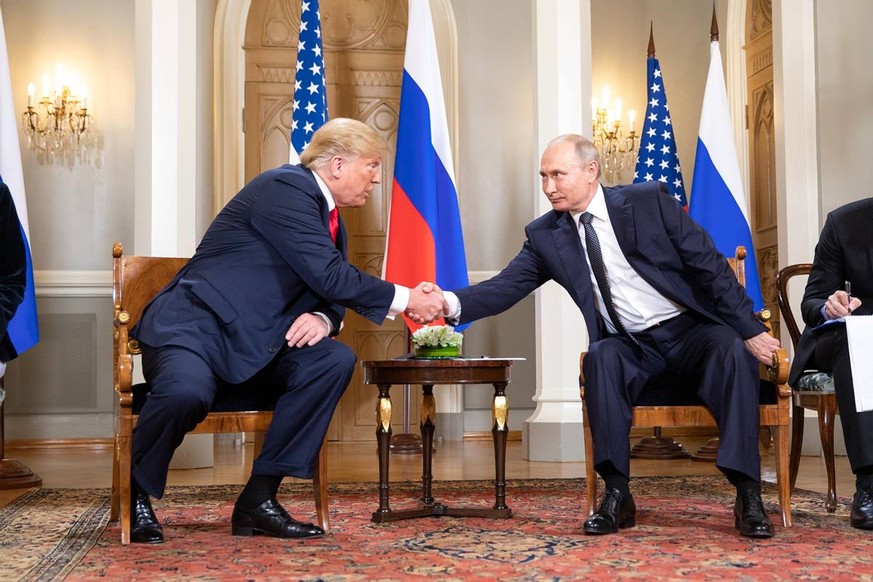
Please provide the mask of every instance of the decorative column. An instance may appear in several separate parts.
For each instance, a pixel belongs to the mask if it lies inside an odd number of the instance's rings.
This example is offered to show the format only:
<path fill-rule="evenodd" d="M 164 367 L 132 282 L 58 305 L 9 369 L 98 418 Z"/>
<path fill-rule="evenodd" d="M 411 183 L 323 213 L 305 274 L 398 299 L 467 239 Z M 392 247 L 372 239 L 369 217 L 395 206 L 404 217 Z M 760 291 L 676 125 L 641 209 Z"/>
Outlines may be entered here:
<path fill-rule="evenodd" d="M 135 231 L 133 252 L 141 255 L 164 256 L 189 256 L 193 254 L 207 216 L 203 211 L 199 221 L 197 211 L 206 197 L 207 212 L 212 212 L 212 119 L 210 106 L 204 109 L 204 102 L 211 104 L 212 80 L 212 38 L 202 39 L 204 27 L 200 22 L 207 22 L 210 35 L 215 3 L 195 0 L 136 0 L 135 9 L 135 77 L 136 99 L 135 112 L 136 134 L 135 172 L 131 179 L 135 192 Z M 213 435 L 189 435 L 175 453 L 171 468 L 207 467 L 213 465 Z M 200 44 L 205 44 L 209 53 L 208 63 L 199 52 Z M 210 139 L 204 139 L 204 131 L 210 134 Z"/>
<path fill-rule="evenodd" d="M 581 313 L 564 290 L 554 283 L 549 283 L 536 292 L 536 321 L 537 391 L 534 398 L 537 404 L 536 410 L 524 423 L 525 458 L 534 461 L 583 461 L 582 414 L 578 383 L 578 365 L 580 352 L 588 345 L 587 331 Z M 552 138 L 565 133 L 591 134 L 591 27 L 590 0 L 533 0 L 536 82 L 537 156 L 531 163 L 538 169 L 542 151 Z M 538 180 L 532 187 L 536 194 L 536 216 L 541 215 L 552 208 L 543 194 Z"/>

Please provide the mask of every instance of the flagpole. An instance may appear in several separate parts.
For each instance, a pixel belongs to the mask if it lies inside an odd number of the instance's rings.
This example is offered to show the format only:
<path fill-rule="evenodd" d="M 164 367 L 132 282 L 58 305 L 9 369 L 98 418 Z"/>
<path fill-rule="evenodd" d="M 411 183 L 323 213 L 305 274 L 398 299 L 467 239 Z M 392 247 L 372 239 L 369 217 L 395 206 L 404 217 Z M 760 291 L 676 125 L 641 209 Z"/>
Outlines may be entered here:
<path fill-rule="evenodd" d="M 36 475 L 26 466 L 17 460 L 5 458 L 4 398 L 2 397 L 3 393 L 4 380 L 0 375 L 0 490 L 11 489 L 39 487 L 42 485 L 42 479 Z"/>

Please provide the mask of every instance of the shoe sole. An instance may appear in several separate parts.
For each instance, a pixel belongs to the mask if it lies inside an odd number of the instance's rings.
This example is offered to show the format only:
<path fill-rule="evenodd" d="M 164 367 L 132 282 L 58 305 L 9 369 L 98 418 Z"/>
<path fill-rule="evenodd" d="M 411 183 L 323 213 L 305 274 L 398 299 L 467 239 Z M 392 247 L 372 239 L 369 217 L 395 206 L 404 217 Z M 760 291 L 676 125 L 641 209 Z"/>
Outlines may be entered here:
<path fill-rule="evenodd" d="M 762 539 L 771 538 L 774 536 L 774 532 L 743 532 L 740 524 L 737 520 L 735 523 L 735 528 L 742 536 L 751 538 Z"/>
<path fill-rule="evenodd" d="M 612 534 L 617 533 L 621 529 L 626 529 L 630 528 L 635 527 L 635 517 L 621 522 L 618 524 L 617 529 L 613 530 L 606 531 L 601 529 L 589 528 L 589 526 L 583 525 L 583 532 L 587 534 L 600 535 Z"/>
<path fill-rule="evenodd" d="M 231 532 L 233 536 L 250 537 L 258 536 L 275 537 L 281 539 L 307 539 L 323 537 L 326 534 L 320 534 L 300 536 L 285 537 L 283 536 L 274 536 L 263 530 L 249 527 L 239 526 L 233 526 Z"/>

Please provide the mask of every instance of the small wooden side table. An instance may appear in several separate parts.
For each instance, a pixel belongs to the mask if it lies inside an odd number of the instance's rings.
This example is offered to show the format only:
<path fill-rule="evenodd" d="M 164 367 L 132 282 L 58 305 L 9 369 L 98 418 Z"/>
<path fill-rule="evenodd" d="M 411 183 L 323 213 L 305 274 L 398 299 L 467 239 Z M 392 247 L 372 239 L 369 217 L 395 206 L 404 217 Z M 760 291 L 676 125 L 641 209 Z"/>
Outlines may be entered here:
<path fill-rule="evenodd" d="M 376 406 L 377 438 L 379 465 L 379 509 L 372 514 L 372 521 L 379 523 L 403 519 L 446 515 L 497 518 L 511 518 L 512 512 L 505 502 L 505 464 L 508 429 L 508 403 L 505 390 L 509 382 L 512 360 L 480 358 L 472 359 L 459 358 L 442 360 L 408 359 L 362 361 L 366 383 L 378 385 L 379 394 Z M 437 384 L 492 384 L 494 388 L 492 404 L 492 429 L 495 451 L 495 503 L 492 508 L 476 507 L 450 507 L 436 501 L 432 494 L 432 457 L 436 410 L 432 387 Z M 423 392 L 420 419 L 423 453 L 422 494 L 418 508 L 394 511 L 389 507 L 389 449 L 392 432 L 391 423 L 392 408 L 390 390 L 392 384 L 421 384 Z"/>

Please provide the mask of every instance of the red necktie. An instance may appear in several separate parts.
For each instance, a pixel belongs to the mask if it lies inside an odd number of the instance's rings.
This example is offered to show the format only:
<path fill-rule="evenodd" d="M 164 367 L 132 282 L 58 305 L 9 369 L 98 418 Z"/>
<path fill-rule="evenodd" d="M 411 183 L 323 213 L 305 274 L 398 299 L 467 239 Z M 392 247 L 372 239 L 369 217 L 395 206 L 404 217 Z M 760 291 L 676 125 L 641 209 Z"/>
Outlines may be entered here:
<path fill-rule="evenodd" d="M 336 242 L 338 229 L 338 224 L 339 218 L 338 214 L 338 210 L 336 207 L 329 212 L 329 230 L 330 236 L 335 245 Z"/>

